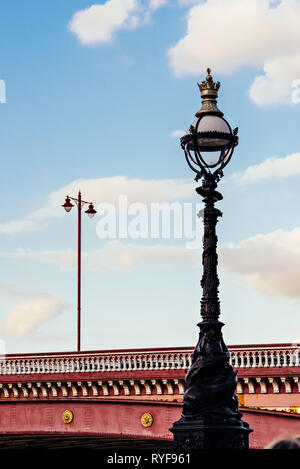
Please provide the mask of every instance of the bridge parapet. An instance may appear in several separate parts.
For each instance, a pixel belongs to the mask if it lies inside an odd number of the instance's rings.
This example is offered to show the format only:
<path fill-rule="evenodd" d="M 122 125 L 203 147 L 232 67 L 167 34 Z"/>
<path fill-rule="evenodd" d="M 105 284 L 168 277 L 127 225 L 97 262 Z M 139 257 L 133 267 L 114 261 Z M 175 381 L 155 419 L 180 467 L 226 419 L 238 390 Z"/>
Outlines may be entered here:
<path fill-rule="evenodd" d="M 31 354 L 14 354 L 1 357 L 0 368 L 0 375 L 24 375 L 70 373 L 114 372 L 118 371 L 127 372 L 135 371 L 172 370 L 186 370 L 190 367 L 192 360 L 193 348 L 184 347 L 182 348 L 142 349 L 132 350 L 92 351 L 82 352 Z M 230 354 L 230 364 L 235 368 L 241 369 L 246 368 L 267 368 L 300 367 L 300 344 L 275 344 L 267 345 L 252 345 L 229 346 Z"/>

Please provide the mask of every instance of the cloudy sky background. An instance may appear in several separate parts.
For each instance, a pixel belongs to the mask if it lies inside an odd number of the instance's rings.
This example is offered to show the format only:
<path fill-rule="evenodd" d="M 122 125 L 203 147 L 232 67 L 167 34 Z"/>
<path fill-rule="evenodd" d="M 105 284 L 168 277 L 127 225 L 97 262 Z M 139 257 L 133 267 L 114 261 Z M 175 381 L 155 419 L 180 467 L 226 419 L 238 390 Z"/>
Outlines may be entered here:
<path fill-rule="evenodd" d="M 192 121 L 201 101 L 196 82 L 204 79 L 206 67 L 210 66 L 216 79 L 222 82 L 218 104 L 233 127 L 238 126 L 240 141 L 220 186 L 224 199 L 218 206 L 224 213 L 218 225 L 220 293 L 225 340 L 228 344 L 290 342 L 300 339 L 300 225 L 299 202 L 300 161 L 298 83 L 300 76 L 300 0 L 236 0 L 110 0 L 94 3 L 84 0 L 6 1 L 0 6 L 0 78 L 6 82 L 6 104 L 0 104 L 0 153 L 2 162 L 0 237 L 0 338 L 5 341 L 7 352 L 67 351 L 76 348 L 76 212 L 66 214 L 61 207 L 66 194 L 76 195 L 80 188 L 85 200 L 117 204 L 119 194 L 127 195 L 129 202 L 186 202 L 199 203 L 192 174 L 186 164 L 179 143 L 179 138 Z M 126 239 L 104 240 L 96 236 L 99 217 L 83 220 L 82 349 L 95 349 L 195 345 L 201 293 L 201 249 L 185 249 L 185 239 Z"/>

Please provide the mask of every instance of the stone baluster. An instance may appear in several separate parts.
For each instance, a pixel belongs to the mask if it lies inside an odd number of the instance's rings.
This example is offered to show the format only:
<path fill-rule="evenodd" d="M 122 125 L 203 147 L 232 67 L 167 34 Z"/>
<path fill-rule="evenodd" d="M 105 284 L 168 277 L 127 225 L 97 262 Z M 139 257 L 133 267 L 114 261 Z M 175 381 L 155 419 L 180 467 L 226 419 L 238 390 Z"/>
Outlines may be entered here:
<path fill-rule="evenodd" d="M 16 364 L 15 360 L 12 360 L 11 363 L 11 369 L 10 373 L 12 374 L 16 374 Z"/>
<path fill-rule="evenodd" d="M 287 353 L 285 350 L 283 353 L 283 362 L 282 366 L 285 367 L 287 366 Z"/>
<path fill-rule="evenodd" d="M 109 362 L 109 366 L 108 371 L 114 371 L 115 369 L 115 358 L 114 356 L 110 356 L 108 362 Z"/>
<path fill-rule="evenodd" d="M 99 356 L 98 359 L 98 371 L 104 371 L 105 369 L 105 367 L 104 358 Z"/>
<path fill-rule="evenodd" d="M 244 358 L 244 353 L 242 352 L 241 351 L 240 356 L 241 360 L 240 367 L 241 368 L 245 367 Z"/>
<path fill-rule="evenodd" d="M 45 359 L 44 364 L 44 371 L 45 373 L 49 373 L 49 359 Z"/>
<path fill-rule="evenodd" d="M 266 351 L 264 351 L 264 355 L 265 359 L 264 367 L 269 367 L 268 358 L 268 352 Z"/>
<path fill-rule="evenodd" d="M 259 350 L 258 353 L 258 367 L 263 367 L 262 356 L 262 351 Z"/>
<path fill-rule="evenodd" d="M 96 358 L 96 362 L 95 366 L 97 371 L 100 371 L 101 367 L 101 360 L 100 356 L 97 356 Z"/>
<path fill-rule="evenodd" d="M 173 354 L 170 355 L 170 361 L 172 371 L 174 368 L 175 370 L 175 355 Z"/>
<path fill-rule="evenodd" d="M 41 359 L 39 364 L 40 372 L 41 373 L 43 373 L 44 375 L 45 371 L 45 361 L 42 359 Z"/>
<path fill-rule="evenodd" d="M 119 372 L 122 368 L 121 367 L 121 362 L 122 358 L 121 356 L 117 356 L 117 369 Z"/>
<path fill-rule="evenodd" d="M 152 365 L 153 369 L 156 369 L 154 370 L 158 369 L 158 355 L 156 354 L 152 356 Z"/>
<path fill-rule="evenodd" d="M 123 371 L 127 371 L 128 369 L 129 364 L 129 360 L 128 355 L 121 355 L 121 370 Z"/>
<path fill-rule="evenodd" d="M 270 367 L 275 367 L 274 355 L 274 351 L 272 351 L 270 352 L 271 360 Z"/>
<path fill-rule="evenodd" d="M 294 366 L 298 367 L 300 364 L 299 356 L 300 352 L 299 354 L 300 350 L 299 349 L 295 349 L 294 354 L 295 360 L 294 362 Z"/>
<path fill-rule="evenodd" d="M 173 358 L 172 354 L 170 354 L 168 353 L 165 357 L 165 365 L 166 369 L 172 369 Z"/>
<path fill-rule="evenodd" d="M 288 352 L 289 358 L 289 362 L 288 366 L 293 367 L 294 365 L 294 355 L 293 350 L 289 350 Z"/>
<path fill-rule="evenodd" d="M 149 370 L 153 370 L 153 356 L 151 353 L 149 356 Z"/>
<path fill-rule="evenodd" d="M 94 370 L 94 357 L 88 357 L 87 359 L 88 367 L 88 371 L 93 372 Z"/>
<path fill-rule="evenodd" d="M 178 354 L 174 354 L 173 357 L 174 357 L 173 366 L 174 364 L 174 369 L 178 369 L 179 363 L 179 358 Z"/>
<path fill-rule="evenodd" d="M 253 360 L 252 367 L 257 368 L 259 364 L 259 356 L 258 352 L 254 351 L 252 351 Z"/>
<path fill-rule="evenodd" d="M 250 352 L 246 352 L 246 366 L 247 368 L 251 367 L 250 358 Z"/>
<path fill-rule="evenodd" d="M 74 373 L 75 369 L 75 361 L 73 357 L 72 358 L 71 356 L 70 361 L 69 369 L 71 373 Z"/>

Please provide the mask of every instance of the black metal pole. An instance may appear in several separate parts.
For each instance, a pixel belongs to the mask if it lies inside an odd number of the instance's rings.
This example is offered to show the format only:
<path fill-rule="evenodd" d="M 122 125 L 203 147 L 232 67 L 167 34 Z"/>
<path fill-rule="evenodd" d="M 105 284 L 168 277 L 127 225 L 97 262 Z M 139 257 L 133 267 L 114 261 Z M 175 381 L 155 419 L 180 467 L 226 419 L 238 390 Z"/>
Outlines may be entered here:
<path fill-rule="evenodd" d="M 203 274 L 201 284 L 203 291 L 201 303 L 201 312 L 202 320 L 198 325 L 200 329 L 199 339 L 193 354 L 192 364 L 186 376 L 186 390 L 183 401 L 183 410 L 181 419 L 174 423 L 170 430 L 174 435 L 174 448 L 180 450 L 225 448 L 247 449 L 250 429 L 247 423 L 241 420 L 242 415 L 238 409 L 238 399 L 235 393 L 237 379 L 236 374 L 229 362 L 230 354 L 224 342 L 221 330 L 224 324 L 219 321 L 220 311 L 220 303 L 218 295 L 219 280 L 217 273 L 218 258 L 217 253 L 217 245 L 216 226 L 218 219 L 223 214 L 215 207 L 215 203 L 223 198 L 221 194 L 216 191 L 219 176 L 205 171 L 202 182 L 202 186 L 195 190 L 201 195 L 205 204 L 204 213 L 203 263 Z"/>

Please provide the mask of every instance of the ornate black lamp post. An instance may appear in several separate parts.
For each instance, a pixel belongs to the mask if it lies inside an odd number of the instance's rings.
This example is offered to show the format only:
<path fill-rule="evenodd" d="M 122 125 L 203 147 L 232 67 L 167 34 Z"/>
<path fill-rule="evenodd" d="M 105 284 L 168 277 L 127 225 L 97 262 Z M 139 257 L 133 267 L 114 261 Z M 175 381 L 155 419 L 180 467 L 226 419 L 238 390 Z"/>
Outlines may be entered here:
<path fill-rule="evenodd" d="M 200 329 L 199 339 L 193 354 L 192 364 L 186 376 L 186 391 L 184 395 L 182 418 L 175 422 L 170 430 L 174 435 L 175 449 L 237 448 L 248 449 L 249 425 L 241 420 L 242 415 L 238 409 L 238 400 L 235 394 L 236 382 L 236 374 L 229 362 L 230 354 L 223 340 L 221 329 L 224 324 L 219 321 L 220 307 L 218 292 L 219 281 L 217 271 L 218 264 L 216 226 L 218 218 L 223 214 L 213 205 L 224 197 L 216 190 L 218 182 L 223 175 L 223 169 L 228 163 L 238 142 L 237 129 L 232 129 L 217 106 L 217 100 L 220 83 L 215 83 L 210 74 L 211 70 L 207 69 L 208 74 L 205 81 L 198 85 L 201 92 L 202 107 L 196 114 L 196 119 L 181 139 L 181 143 L 188 165 L 196 174 L 195 181 L 202 179 L 202 186 L 195 190 L 201 195 L 205 204 L 204 213 L 203 263 L 201 312 L 202 320 L 198 325 Z"/>

